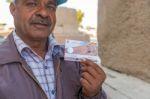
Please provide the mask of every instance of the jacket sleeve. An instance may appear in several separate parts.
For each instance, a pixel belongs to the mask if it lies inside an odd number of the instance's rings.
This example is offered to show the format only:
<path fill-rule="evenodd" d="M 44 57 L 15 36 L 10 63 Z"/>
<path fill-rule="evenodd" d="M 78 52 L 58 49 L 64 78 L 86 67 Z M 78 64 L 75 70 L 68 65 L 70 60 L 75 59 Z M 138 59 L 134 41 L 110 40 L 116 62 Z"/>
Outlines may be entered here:
<path fill-rule="evenodd" d="M 92 97 L 88 97 L 83 95 L 82 92 L 80 92 L 79 97 L 79 99 L 107 99 L 106 93 L 105 93 L 102 89 L 97 95 Z"/>

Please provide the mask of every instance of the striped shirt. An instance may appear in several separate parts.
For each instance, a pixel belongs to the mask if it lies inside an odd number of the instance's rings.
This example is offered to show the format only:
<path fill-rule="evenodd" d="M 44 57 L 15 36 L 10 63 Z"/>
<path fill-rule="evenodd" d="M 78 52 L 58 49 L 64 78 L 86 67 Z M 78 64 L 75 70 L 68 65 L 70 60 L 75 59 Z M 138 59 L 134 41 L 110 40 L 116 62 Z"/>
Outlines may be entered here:
<path fill-rule="evenodd" d="M 16 33 L 14 30 L 13 34 L 14 40 L 18 50 L 22 58 L 27 62 L 28 66 L 32 69 L 33 73 L 34 74 L 36 78 L 39 82 L 43 90 L 44 90 L 48 97 L 48 99 L 56 99 L 56 89 L 55 80 L 54 69 L 52 55 L 53 49 L 56 44 L 56 41 L 55 40 L 51 35 L 48 40 L 49 41 L 48 50 L 46 54 L 44 59 L 41 57 L 36 53 L 22 40 L 21 39 Z"/>

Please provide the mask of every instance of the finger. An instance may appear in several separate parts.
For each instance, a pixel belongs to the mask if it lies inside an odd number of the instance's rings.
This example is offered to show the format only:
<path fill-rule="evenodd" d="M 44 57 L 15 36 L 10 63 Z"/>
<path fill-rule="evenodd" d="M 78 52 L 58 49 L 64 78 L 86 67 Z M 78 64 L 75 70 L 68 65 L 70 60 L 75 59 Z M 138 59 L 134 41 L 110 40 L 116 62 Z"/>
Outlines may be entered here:
<path fill-rule="evenodd" d="M 81 78 L 80 81 L 81 85 L 83 89 L 83 91 L 90 89 L 90 85 L 91 86 L 87 80 L 83 78 Z"/>
<path fill-rule="evenodd" d="M 81 61 L 81 64 L 83 64 L 87 66 L 99 66 L 97 64 L 92 61 L 88 59 L 85 59 Z"/>
<path fill-rule="evenodd" d="M 94 67 L 98 74 L 99 73 L 101 75 L 105 74 L 105 73 L 101 67 L 97 66 Z"/>
<path fill-rule="evenodd" d="M 83 63 L 79 63 L 81 64 L 81 67 L 86 66 L 87 66 L 87 65 Z"/>
<path fill-rule="evenodd" d="M 82 66 L 81 69 L 82 72 L 86 72 L 90 74 L 93 78 L 93 83 L 97 83 L 97 82 L 101 83 L 106 79 L 106 75 L 104 71 L 99 67 L 96 69 L 92 66 Z M 99 72 L 98 73 L 98 71 L 99 71 Z"/>
<path fill-rule="evenodd" d="M 86 79 L 81 78 L 80 80 L 82 88 L 82 93 L 83 91 L 84 95 L 89 96 L 94 96 L 98 93 L 100 88 L 102 87 L 100 86 L 94 85 L 90 85 Z"/>
<path fill-rule="evenodd" d="M 82 72 L 86 72 L 89 73 L 92 77 L 96 79 L 97 77 L 98 75 L 99 77 L 99 73 L 97 73 L 97 71 L 92 67 L 82 66 L 81 69 Z"/>
<path fill-rule="evenodd" d="M 87 63 L 87 59 L 83 59 L 79 62 L 82 64 L 89 65 Z"/>
<path fill-rule="evenodd" d="M 105 80 L 106 76 L 106 75 L 103 69 L 99 66 L 95 67 L 95 68 L 99 74 L 103 77 L 104 77 Z"/>
<path fill-rule="evenodd" d="M 101 66 L 99 66 L 95 63 L 88 59 L 84 60 L 82 60 L 81 63 L 82 64 L 87 67 L 92 67 L 97 71 L 94 71 L 98 74 L 96 75 L 100 75 L 96 77 L 97 76 L 94 76 L 98 79 L 100 78 L 100 80 L 105 80 L 106 79 L 106 75 L 104 71 L 99 67 Z"/>
<path fill-rule="evenodd" d="M 95 78 L 87 72 L 83 72 L 82 74 L 81 72 L 81 78 L 85 79 L 88 83 L 92 85 L 95 81 Z"/>
<path fill-rule="evenodd" d="M 99 66 L 95 63 L 92 61 L 88 59 L 84 60 L 82 60 L 81 63 L 82 64 L 85 66 L 90 66 L 94 67 L 97 72 L 97 73 L 102 74 L 104 74 L 104 71 L 99 67 L 101 66 Z"/>
<path fill-rule="evenodd" d="M 98 74 L 95 69 L 94 69 L 91 67 L 82 67 L 83 69 L 83 73 L 81 77 L 85 78 L 92 86 L 97 85 L 101 85 L 104 81 L 106 77 L 106 75 L 104 74 Z M 87 71 L 86 68 L 89 68 Z M 91 68 L 91 69 L 90 70 L 90 68 Z"/>

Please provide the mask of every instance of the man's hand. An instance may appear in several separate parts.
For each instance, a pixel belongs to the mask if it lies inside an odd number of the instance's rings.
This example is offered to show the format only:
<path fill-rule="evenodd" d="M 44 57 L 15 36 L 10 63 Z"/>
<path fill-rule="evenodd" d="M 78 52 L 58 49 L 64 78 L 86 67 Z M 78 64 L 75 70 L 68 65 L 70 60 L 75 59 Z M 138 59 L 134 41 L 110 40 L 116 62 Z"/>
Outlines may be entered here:
<path fill-rule="evenodd" d="M 99 92 L 106 77 L 106 76 L 103 70 L 95 63 L 90 60 L 86 59 L 86 60 L 81 61 L 81 66 L 82 64 L 81 71 L 82 69 L 81 77 L 80 81 L 82 86 L 82 93 L 86 96 L 91 97 L 97 95 Z"/>

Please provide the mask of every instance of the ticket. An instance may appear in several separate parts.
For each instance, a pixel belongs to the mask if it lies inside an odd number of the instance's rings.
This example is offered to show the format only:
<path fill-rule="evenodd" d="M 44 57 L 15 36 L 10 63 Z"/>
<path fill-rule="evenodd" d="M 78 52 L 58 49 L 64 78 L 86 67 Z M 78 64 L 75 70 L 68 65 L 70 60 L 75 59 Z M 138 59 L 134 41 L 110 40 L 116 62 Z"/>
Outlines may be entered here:
<path fill-rule="evenodd" d="M 65 54 L 64 59 L 70 61 L 81 61 L 83 59 L 89 59 L 96 63 L 100 63 L 100 59 L 98 55 L 98 44 L 94 42 L 89 42 L 74 40 L 66 40 L 65 43 Z"/>

